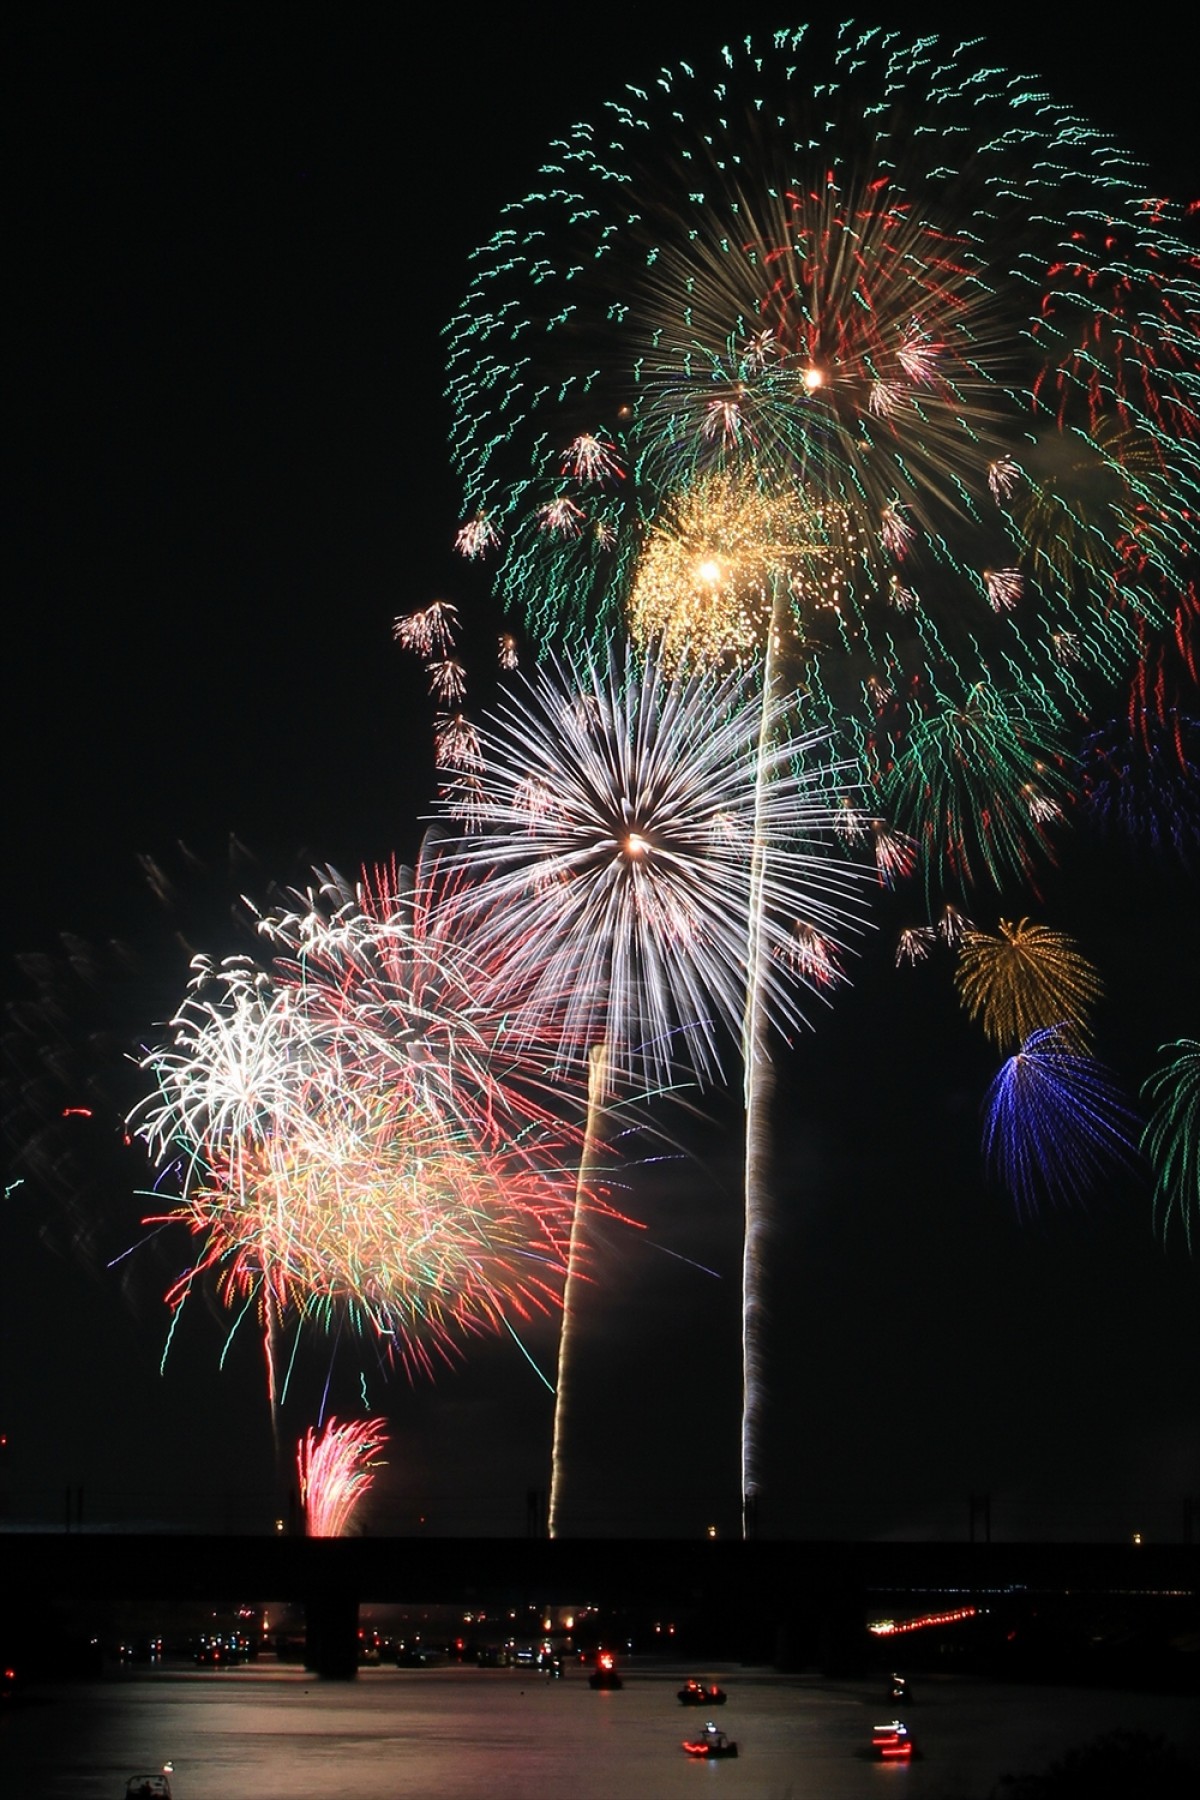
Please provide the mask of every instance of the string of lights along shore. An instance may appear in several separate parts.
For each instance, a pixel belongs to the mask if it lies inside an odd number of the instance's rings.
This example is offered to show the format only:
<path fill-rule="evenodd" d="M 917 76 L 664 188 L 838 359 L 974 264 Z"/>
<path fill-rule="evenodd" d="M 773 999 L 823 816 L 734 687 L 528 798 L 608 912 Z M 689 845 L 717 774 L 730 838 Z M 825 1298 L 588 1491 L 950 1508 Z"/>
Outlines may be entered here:
<path fill-rule="evenodd" d="M 636 1229 L 617 1198 L 623 1121 L 740 1076 L 742 1100 L 741 1422 L 727 1421 L 739 1454 L 742 1531 L 757 1529 L 772 1370 L 763 1284 L 774 1246 L 773 1069 L 811 1055 L 887 899 L 910 903 L 896 968 L 949 956 L 963 1007 L 1006 1060 L 989 1095 L 980 1156 L 1021 1213 L 1073 1200 L 1111 1169 L 1144 1170 L 1154 1226 L 1191 1244 L 1200 1220 L 1196 1041 L 1165 1043 L 1140 1112 L 1094 1056 L 1091 1018 L 1105 981 L 1067 931 L 1038 918 L 1038 878 L 1070 831 L 1116 834 L 1191 867 L 1200 861 L 1197 740 L 1200 614 L 1192 527 L 1200 499 L 1200 282 L 1187 209 L 1150 190 L 1138 159 L 1023 73 L 997 67 L 988 46 L 847 25 L 700 49 L 551 134 L 531 192 L 503 208 L 444 335 L 461 516 L 445 528 L 505 610 L 500 701 L 475 720 L 454 601 L 425 603 L 396 620 L 396 640 L 427 667 L 441 786 L 417 866 L 315 878 L 260 914 L 261 956 L 200 961 L 165 1041 L 144 1057 L 150 1091 L 133 1122 L 158 1165 L 153 1222 L 193 1233 L 195 1260 L 168 1296 L 174 1319 L 198 1286 L 261 1334 L 273 1417 L 306 1334 L 361 1347 L 411 1379 L 432 1375 L 486 1332 L 516 1337 L 535 1313 L 559 1321 L 557 1367 L 533 1371 L 555 1394 L 548 1527 L 557 1534 L 583 1419 L 567 1407 L 578 1281 L 600 1282 L 589 1239 L 596 1220 Z M 385 1427 L 320 1419 L 301 1441 L 299 1468 L 318 1529 L 346 1530 Z"/>

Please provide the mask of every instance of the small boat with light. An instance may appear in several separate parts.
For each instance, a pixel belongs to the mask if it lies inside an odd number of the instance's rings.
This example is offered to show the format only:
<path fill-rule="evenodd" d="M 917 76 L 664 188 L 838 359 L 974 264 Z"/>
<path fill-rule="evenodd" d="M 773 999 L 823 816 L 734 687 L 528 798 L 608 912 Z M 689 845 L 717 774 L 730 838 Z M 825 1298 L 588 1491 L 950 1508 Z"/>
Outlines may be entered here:
<path fill-rule="evenodd" d="M 731 1740 L 713 1724 L 709 1723 L 699 1737 L 693 1740 L 684 1740 L 682 1747 L 689 1756 L 702 1759 L 718 1759 L 738 1756 L 738 1746 L 736 1741 Z"/>

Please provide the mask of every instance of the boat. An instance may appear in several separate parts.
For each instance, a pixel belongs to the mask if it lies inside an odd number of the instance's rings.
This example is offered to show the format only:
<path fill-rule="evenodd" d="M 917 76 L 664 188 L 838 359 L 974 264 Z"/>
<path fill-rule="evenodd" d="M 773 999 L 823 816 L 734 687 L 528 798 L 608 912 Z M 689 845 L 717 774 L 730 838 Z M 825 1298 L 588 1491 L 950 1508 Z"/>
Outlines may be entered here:
<path fill-rule="evenodd" d="M 590 1687 L 594 1689 L 620 1689 L 623 1685 L 621 1677 L 616 1667 L 616 1659 L 612 1652 L 601 1650 L 598 1654 L 595 1668 L 588 1678 Z"/>
<path fill-rule="evenodd" d="M 913 1752 L 913 1741 L 908 1726 L 897 1718 L 885 1723 L 874 1725 L 872 1733 L 872 1748 L 877 1759 L 888 1761 L 906 1761 L 911 1759 Z"/>
<path fill-rule="evenodd" d="M 677 1697 L 680 1703 L 686 1705 L 720 1705 L 725 1703 L 727 1697 L 724 1691 L 714 1685 L 707 1685 L 696 1678 L 689 1678 L 678 1692 Z"/>
<path fill-rule="evenodd" d="M 134 1775 L 130 1777 L 126 1785 L 125 1800 L 171 1800 L 171 1790 L 168 1776 L 164 1773 Z"/>
<path fill-rule="evenodd" d="M 713 1759 L 738 1756 L 738 1744 L 710 1723 L 698 1739 L 683 1741 L 682 1747 L 688 1755 L 696 1758 Z"/>

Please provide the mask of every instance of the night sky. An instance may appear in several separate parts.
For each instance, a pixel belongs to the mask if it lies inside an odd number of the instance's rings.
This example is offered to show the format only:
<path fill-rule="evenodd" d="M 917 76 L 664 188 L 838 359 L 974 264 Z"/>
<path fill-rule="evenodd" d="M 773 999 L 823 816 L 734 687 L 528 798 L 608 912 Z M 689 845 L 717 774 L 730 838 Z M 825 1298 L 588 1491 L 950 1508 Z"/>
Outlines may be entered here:
<path fill-rule="evenodd" d="M 11 1188 L 0 1216 L 0 1500 L 12 1524 L 82 1519 L 263 1529 L 280 1503 L 258 1345 L 214 1310 L 189 1306 L 162 1374 L 166 1285 L 187 1259 L 182 1235 L 145 1238 L 142 1165 L 121 1134 L 140 1081 L 128 1058 L 178 1003 L 192 952 L 250 948 L 237 905 L 326 862 L 344 870 L 415 850 L 434 795 L 429 702 L 420 666 L 392 643 L 393 618 L 440 596 L 459 604 L 475 698 L 487 692 L 497 619 L 483 575 L 452 552 L 460 501 L 449 465 L 441 332 L 464 292 L 470 252 L 531 185 L 547 140 L 621 90 L 718 39 L 799 22 L 780 8 L 740 8 L 714 29 L 697 9 L 620 4 L 464 22 L 447 8 L 409 37 L 390 8 L 219 22 L 184 7 L 152 21 L 70 10 L 25 24 L 13 58 L 21 94 L 14 172 L 18 324 L 8 339 L 14 410 L 7 662 L 7 1116 Z M 994 1536 L 1037 1538 L 1179 1536 L 1185 1496 L 1200 1494 L 1198 1262 L 1152 1236 L 1147 1188 L 1133 1180 L 1082 1209 L 1021 1220 L 980 1175 L 980 1106 L 997 1059 L 955 1004 L 948 960 L 898 975 L 890 969 L 899 902 L 883 902 L 854 985 L 779 1065 L 770 1453 L 762 1530 L 809 1536 L 962 1536 L 971 1493 L 990 1495 Z M 737 1107 L 706 1095 L 707 1124 L 660 1118 L 680 1147 L 661 1158 L 647 1136 L 617 1198 L 646 1229 L 605 1228 L 585 1309 L 568 1528 L 582 1532 L 731 1533 L 737 1526 L 740 1212 Z M 522 1532 L 528 1492 L 548 1484 L 550 1398 L 511 1339 L 479 1341 L 433 1385 L 410 1388 L 354 1347 L 313 1338 L 301 1359 L 282 1430 L 290 1445 L 326 1402 L 341 1416 L 386 1413 L 393 1436 L 368 1519 L 376 1530 Z M 1097 1051 L 1134 1096 L 1162 1044 L 1200 1031 L 1195 885 L 1177 868 L 1080 835 L 1067 838 L 1039 899 L 1015 893 L 980 916 L 1030 914 L 1074 934 L 1107 981 Z M 1200 189 L 1187 62 L 1178 44 L 1082 26 L 1032 6 L 998 12 L 994 60 L 1028 70 L 1146 156 L 1157 189 L 1185 199 Z M 905 32 L 948 26 L 961 8 L 898 11 Z M 529 1352 L 552 1369 L 555 1331 L 548 1320 L 525 1334 Z"/>

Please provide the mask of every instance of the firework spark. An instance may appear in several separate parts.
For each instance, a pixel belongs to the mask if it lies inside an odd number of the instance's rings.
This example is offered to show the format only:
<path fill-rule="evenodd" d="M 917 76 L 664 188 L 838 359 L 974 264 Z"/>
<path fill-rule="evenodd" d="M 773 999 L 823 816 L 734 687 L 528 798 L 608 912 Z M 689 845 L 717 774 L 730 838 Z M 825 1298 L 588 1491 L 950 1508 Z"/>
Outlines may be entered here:
<path fill-rule="evenodd" d="M 1091 1057 L 1080 1055 L 1053 1027 L 1034 1032 L 1005 1064 L 988 1092 L 983 1154 L 990 1174 L 1022 1213 L 1034 1213 L 1044 1199 L 1056 1204 L 1079 1202 L 1121 1173 L 1137 1168 L 1136 1121 L 1109 1073 Z"/>
<path fill-rule="evenodd" d="M 682 1064 L 706 1080 L 720 1072 L 719 1033 L 742 1036 L 754 844 L 765 846 L 763 885 L 769 970 L 765 995 L 773 1023 L 790 1033 L 803 1022 L 786 970 L 792 967 L 797 919 L 832 945 L 842 944 L 858 910 L 855 873 L 830 846 L 836 807 L 825 745 L 818 734 L 791 734 L 785 705 L 768 708 L 767 749 L 762 748 L 763 702 L 754 672 L 668 676 L 653 655 L 643 664 L 615 648 L 602 669 L 551 661 L 527 679 L 482 727 L 482 799 L 473 806 L 482 830 L 445 849 L 446 858 L 484 878 L 464 890 L 463 907 L 485 897 L 489 912 L 477 930 L 489 962 L 508 966 L 535 953 L 539 972 L 517 1012 L 517 1034 L 554 1019 L 563 1062 L 601 1040 L 609 1046 L 609 1079 L 631 1079 L 651 1088 L 670 1083 Z M 755 779 L 764 756 L 768 775 L 760 833 L 755 822 Z"/>
<path fill-rule="evenodd" d="M 308 1536 L 333 1537 L 346 1536 L 352 1517 L 375 1480 L 374 1471 L 378 1454 L 388 1439 L 384 1420 L 378 1418 L 339 1424 L 332 1416 L 319 1435 L 310 1429 L 300 1441 L 296 1452 L 300 1498 Z"/>
<path fill-rule="evenodd" d="M 1068 935 L 1022 918 L 1016 925 L 1001 919 L 997 937 L 973 928 L 963 933 L 954 983 L 968 1017 L 979 1020 L 988 1038 L 1002 1049 L 1015 1047 L 1042 1028 L 1058 1027 L 1061 1042 L 1084 1051 L 1090 1039 L 1089 1011 L 1103 991 L 1099 975 Z"/>
<path fill-rule="evenodd" d="M 457 628 L 457 609 L 449 602 L 435 601 L 423 609 L 397 618 L 394 625 L 394 636 L 401 646 L 427 658 L 436 655 L 446 657 L 453 647 Z"/>
<path fill-rule="evenodd" d="M 178 1199 L 154 1220 L 183 1222 L 199 1241 L 194 1264 L 167 1297 L 178 1310 L 201 1278 L 211 1276 L 224 1303 L 239 1312 L 258 1304 L 274 1402 L 273 1332 L 287 1312 L 330 1325 L 337 1319 L 377 1338 L 385 1355 L 414 1375 L 455 1354 L 460 1338 L 554 1306 L 564 1263 L 577 1132 L 543 1101 L 536 1073 L 497 1047 L 501 1020 L 476 998 L 486 972 L 468 957 L 438 902 L 440 875 L 435 858 L 411 873 L 384 871 L 352 890 L 335 874 L 259 921 L 276 954 L 269 973 L 238 964 L 206 975 L 217 991 L 191 995 L 175 1021 L 172 1041 L 146 1058 L 159 1089 L 136 1116 L 137 1128 L 163 1167 L 178 1168 Z"/>
<path fill-rule="evenodd" d="M 1132 160 L 1030 81 L 987 66 L 976 49 L 843 26 L 830 58 L 797 31 L 725 51 L 711 74 L 680 64 L 608 110 L 602 130 L 581 123 L 555 143 L 536 193 L 506 211 L 503 229 L 478 251 L 471 285 L 449 331 L 453 453 L 469 507 L 505 522 L 496 585 L 543 644 L 598 637 L 630 615 L 637 637 L 666 636 L 668 653 L 741 659 L 760 653 L 774 585 L 789 596 L 780 649 L 813 723 L 825 722 L 884 790 L 874 804 L 920 841 L 930 883 L 1003 882 L 1049 850 L 1056 803 L 1037 768 L 1168 618 L 1183 575 L 1200 480 L 1196 419 L 1197 283 L 1180 207 L 1149 201 Z M 1014 803 L 1011 758 L 955 783 L 959 818 L 948 832 L 916 825 L 948 715 L 978 712 L 982 694 L 995 718 L 1021 722 L 1029 793 Z M 621 464 L 619 483 L 559 447 L 596 443 Z M 544 509 L 568 501 L 579 509 L 578 532 L 543 530 Z"/>
<path fill-rule="evenodd" d="M 1200 1040 L 1184 1038 L 1161 1048 L 1160 1055 L 1166 1059 L 1142 1089 L 1142 1099 L 1152 1107 L 1142 1139 L 1142 1149 L 1151 1164 L 1155 1182 L 1154 1203 L 1156 1228 L 1164 1238 L 1177 1219 L 1190 1252 L 1193 1246 L 1193 1231 L 1200 1228 Z"/>

